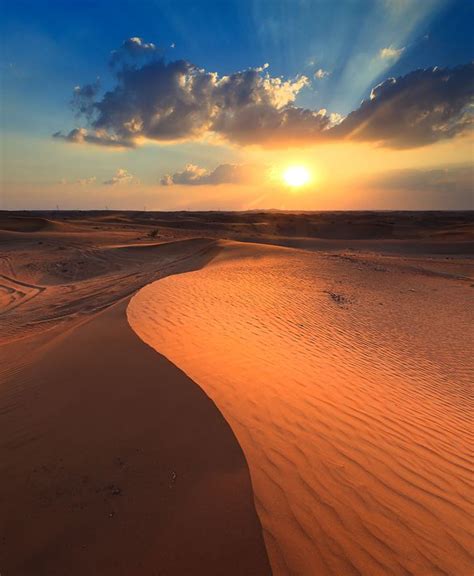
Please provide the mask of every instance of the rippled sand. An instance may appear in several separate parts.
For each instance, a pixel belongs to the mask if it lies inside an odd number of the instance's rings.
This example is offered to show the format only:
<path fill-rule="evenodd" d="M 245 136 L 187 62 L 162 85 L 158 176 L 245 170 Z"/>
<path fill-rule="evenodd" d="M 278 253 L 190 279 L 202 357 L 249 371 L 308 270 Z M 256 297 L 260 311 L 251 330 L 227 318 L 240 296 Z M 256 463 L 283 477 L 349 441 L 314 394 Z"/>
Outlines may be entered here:
<path fill-rule="evenodd" d="M 394 257 L 324 255 L 291 249 L 227 243 L 218 257 L 201 270 L 165 278 L 142 289 L 132 300 L 127 312 L 130 324 L 141 338 L 181 368 L 210 395 L 233 428 L 249 463 L 257 507 L 275 575 L 376 575 L 401 574 L 462 576 L 471 573 L 472 463 L 469 447 L 472 437 L 470 381 L 473 373 L 469 354 L 473 336 L 471 283 L 444 272 L 438 262 L 421 264 Z"/>

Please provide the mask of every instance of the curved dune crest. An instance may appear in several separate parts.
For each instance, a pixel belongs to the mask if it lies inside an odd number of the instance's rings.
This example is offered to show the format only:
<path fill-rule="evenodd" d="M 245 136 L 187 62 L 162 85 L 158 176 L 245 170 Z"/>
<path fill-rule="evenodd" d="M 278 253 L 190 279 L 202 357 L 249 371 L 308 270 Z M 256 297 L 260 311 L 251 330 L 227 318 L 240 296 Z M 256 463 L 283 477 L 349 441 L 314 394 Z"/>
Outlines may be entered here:
<path fill-rule="evenodd" d="M 16 239 L 3 251 L 0 287 L 0 441 L 0 572 L 20 576 L 82 575 L 126 576 L 158 573 L 177 576 L 188 574 L 259 576 L 271 573 L 245 456 L 229 426 L 208 396 L 188 377 L 139 339 L 126 320 L 126 308 L 131 292 L 164 275 L 197 269 L 210 260 L 218 250 L 213 241 L 199 238 L 151 245 L 132 243 L 124 233 L 72 236 L 68 234 Z"/>
<path fill-rule="evenodd" d="M 473 320 L 465 305 L 473 290 L 461 279 L 426 274 L 404 265 L 402 259 L 390 258 L 382 265 L 379 259 L 324 255 L 283 248 L 227 243 L 220 255 L 202 270 L 165 278 L 146 287 L 133 297 L 127 311 L 130 325 L 141 338 L 181 368 L 210 395 L 232 427 L 248 459 L 257 507 L 275 575 L 370 575 L 393 574 L 468 575 L 472 567 L 472 460 L 469 450 L 472 434 L 470 381 L 473 372 L 469 357 Z"/>

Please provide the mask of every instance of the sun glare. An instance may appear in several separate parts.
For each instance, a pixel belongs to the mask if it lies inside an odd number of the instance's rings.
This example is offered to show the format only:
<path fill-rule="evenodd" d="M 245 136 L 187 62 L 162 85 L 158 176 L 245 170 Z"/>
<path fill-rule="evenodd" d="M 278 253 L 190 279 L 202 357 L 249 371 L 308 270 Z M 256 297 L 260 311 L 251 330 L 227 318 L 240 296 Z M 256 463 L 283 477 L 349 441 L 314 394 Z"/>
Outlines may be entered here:
<path fill-rule="evenodd" d="M 293 187 L 297 187 L 302 186 L 308 183 L 310 179 L 310 173 L 308 169 L 303 166 L 290 166 L 285 170 L 283 174 L 283 178 L 286 184 Z"/>

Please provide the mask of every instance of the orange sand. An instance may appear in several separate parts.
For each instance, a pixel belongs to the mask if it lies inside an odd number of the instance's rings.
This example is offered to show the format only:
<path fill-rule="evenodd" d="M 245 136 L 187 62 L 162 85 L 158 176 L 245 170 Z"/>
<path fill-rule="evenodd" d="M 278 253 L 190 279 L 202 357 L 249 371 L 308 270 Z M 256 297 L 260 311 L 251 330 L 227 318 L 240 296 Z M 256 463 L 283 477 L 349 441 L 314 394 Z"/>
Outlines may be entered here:
<path fill-rule="evenodd" d="M 0 212 L 0 573 L 18 576 L 146 575 L 263 576 L 270 570 L 255 505 L 256 500 L 275 574 L 362 576 L 397 574 L 464 576 L 469 569 L 468 540 L 472 470 L 469 456 L 472 304 L 473 213 L 289 213 L 163 213 L 101 212 Z M 128 299 L 144 286 L 170 275 L 140 292 L 128 310 L 136 332 L 196 378 L 197 384 L 137 337 L 125 319 Z M 319 252 L 217 242 L 223 238 L 285 245 Z M 251 467 L 253 491 L 244 454 L 228 424 L 232 424 Z M 217 402 L 217 408 L 198 384 Z"/>
<path fill-rule="evenodd" d="M 209 394 L 232 427 L 248 459 L 256 502 L 274 575 L 435 575 L 466 576 L 472 573 L 472 447 L 471 388 L 473 365 L 470 356 L 473 334 L 472 281 L 452 273 L 443 261 L 347 254 L 318 254 L 294 249 L 225 243 L 219 256 L 201 270 L 165 278 L 146 287 L 133 297 L 127 311 L 129 322 L 139 336 L 183 370 Z"/>

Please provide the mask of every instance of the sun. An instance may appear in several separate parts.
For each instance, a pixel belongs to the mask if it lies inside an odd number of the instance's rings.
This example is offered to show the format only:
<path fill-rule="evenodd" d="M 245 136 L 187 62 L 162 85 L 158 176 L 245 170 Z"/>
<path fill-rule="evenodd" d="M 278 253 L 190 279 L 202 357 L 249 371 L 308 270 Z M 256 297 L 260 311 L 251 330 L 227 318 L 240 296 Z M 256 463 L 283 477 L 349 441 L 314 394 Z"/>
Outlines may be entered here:
<path fill-rule="evenodd" d="M 306 184 L 310 181 L 311 177 L 309 170 L 303 166 L 289 166 L 283 173 L 283 178 L 286 184 L 292 187 L 298 187 L 302 186 Z"/>

